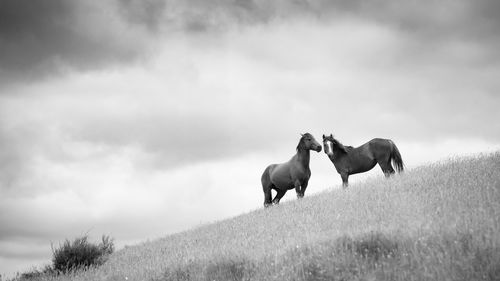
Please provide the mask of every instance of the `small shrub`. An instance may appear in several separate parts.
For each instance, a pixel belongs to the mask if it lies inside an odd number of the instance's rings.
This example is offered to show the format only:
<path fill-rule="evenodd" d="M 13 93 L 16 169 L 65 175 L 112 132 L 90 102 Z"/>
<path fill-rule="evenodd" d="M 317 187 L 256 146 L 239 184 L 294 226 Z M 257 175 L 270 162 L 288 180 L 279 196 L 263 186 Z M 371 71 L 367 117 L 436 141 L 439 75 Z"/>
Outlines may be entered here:
<path fill-rule="evenodd" d="M 107 236 L 103 236 L 101 243 L 97 245 L 88 242 L 88 236 L 84 236 L 74 240 L 73 243 L 67 240 L 57 249 L 53 250 L 53 269 L 57 272 L 65 273 L 71 270 L 74 270 L 82 268 L 87 268 L 91 266 L 97 266 L 103 264 L 107 258 L 114 250 L 114 245 L 112 239 Z"/>
<path fill-rule="evenodd" d="M 35 268 L 33 270 L 26 272 L 22 273 L 12 280 L 21 281 L 25 281 L 38 280 L 42 278 L 44 276 L 50 275 L 54 273 L 52 268 L 48 264 L 44 269 L 40 270 L 39 270 Z"/>

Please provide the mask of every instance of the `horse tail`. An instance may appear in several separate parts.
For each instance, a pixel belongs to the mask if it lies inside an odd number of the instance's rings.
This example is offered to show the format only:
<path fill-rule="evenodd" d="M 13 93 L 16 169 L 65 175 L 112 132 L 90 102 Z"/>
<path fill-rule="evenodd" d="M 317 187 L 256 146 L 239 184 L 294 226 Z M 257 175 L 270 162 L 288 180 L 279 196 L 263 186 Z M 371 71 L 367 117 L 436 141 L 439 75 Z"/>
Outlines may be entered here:
<path fill-rule="evenodd" d="M 395 144 L 391 141 L 392 146 L 391 153 L 390 155 L 394 166 L 395 166 L 396 171 L 399 173 L 404 171 L 404 164 L 400 153 L 399 150 Z"/>

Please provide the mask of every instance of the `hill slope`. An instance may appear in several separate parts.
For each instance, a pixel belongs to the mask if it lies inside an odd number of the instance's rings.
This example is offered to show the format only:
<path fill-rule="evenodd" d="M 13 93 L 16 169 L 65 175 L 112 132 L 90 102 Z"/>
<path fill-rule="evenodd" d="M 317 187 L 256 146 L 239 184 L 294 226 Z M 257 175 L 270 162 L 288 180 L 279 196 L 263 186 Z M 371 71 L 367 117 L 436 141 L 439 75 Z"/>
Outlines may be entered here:
<path fill-rule="evenodd" d="M 350 187 L 346 190 L 334 190 L 266 209 L 262 209 L 230 219 L 166 237 L 159 240 L 127 248 L 114 254 L 104 266 L 69 276 L 59 276 L 57 280 L 500 280 L 500 152 L 469 158 L 459 158 L 410 170 L 389 180 L 380 177 Z"/>

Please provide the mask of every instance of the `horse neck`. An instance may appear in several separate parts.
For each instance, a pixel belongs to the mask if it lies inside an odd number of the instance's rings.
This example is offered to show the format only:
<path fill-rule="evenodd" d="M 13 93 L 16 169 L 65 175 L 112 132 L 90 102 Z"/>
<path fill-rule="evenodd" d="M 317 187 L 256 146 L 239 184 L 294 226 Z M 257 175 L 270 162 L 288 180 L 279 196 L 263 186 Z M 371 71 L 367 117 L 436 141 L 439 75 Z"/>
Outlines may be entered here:
<path fill-rule="evenodd" d="M 309 166 L 310 158 L 310 150 L 302 148 L 297 150 L 297 159 L 299 163 L 301 163 L 304 167 L 308 167 Z"/>
<path fill-rule="evenodd" d="M 345 157 L 347 155 L 344 152 L 336 149 L 333 152 L 333 156 L 329 156 L 329 158 L 333 161 L 337 161 Z"/>

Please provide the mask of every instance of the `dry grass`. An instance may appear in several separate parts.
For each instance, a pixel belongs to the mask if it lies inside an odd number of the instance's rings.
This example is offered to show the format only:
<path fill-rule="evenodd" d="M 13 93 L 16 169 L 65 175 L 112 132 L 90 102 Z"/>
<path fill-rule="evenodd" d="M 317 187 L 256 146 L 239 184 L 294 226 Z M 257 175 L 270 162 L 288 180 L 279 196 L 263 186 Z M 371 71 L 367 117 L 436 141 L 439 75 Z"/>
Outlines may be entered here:
<path fill-rule="evenodd" d="M 287 280 L 500 280 L 500 152 L 469 158 L 457 158 L 444 162 L 412 169 L 389 180 L 378 177 L 344 190 L 334 190 L 267 209 L 262 209 L 230 219 L 118 251 L 102 267 L 59 277 L 47 277 L 46 280 Z"/>

